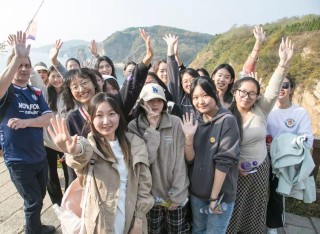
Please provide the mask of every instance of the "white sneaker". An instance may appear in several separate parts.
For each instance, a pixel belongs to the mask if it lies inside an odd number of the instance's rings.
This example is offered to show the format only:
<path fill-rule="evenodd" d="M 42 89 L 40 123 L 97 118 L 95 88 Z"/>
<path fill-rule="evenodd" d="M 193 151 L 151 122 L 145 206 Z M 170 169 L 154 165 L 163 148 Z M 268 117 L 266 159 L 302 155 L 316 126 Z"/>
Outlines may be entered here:
<path fill-rule="evenodd" d="M 267 228 L 267 234 L 277 234 L 278 233 L 276 228 Z"/>

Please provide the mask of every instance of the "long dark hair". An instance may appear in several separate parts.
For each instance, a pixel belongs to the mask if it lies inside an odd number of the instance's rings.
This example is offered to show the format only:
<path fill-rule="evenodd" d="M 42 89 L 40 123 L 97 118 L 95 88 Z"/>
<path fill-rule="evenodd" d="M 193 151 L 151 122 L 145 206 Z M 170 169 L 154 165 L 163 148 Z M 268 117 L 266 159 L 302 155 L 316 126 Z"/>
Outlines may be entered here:
<path fill-rule="evenodd" d="M 63 90 L 63 84 L 62 87 L 62 91 L 59 93 L 57 93 L 56 89 L 51 85 L 49 84 L 47 89 L 48 95 L 48 105 L 52 111 L 57 111 L 57 102 L 58 96 Z M 53 67 L 55 66 L 50 66 L 48 72 L 48 80 L 49 78 L 51 73 L 55 71 L 59 74 L 57 70 Z M 61 79 L 63 79 L 62 76 Z"/>
<path fill-rule="evenodd" d="M 101 62 L 101 61 L 105 61 L 111 66 L 112 70 L 112 71 L 111 75 L 117 79 L 117 77 L 115 73 L 115 69 L 114 65 L 112 61 L 109 57 L 105 56 L 101 56 L 103 57 L 99 57 L 96 62 L 95 65 L 95 69 L 98 70 L 99 70 L 99 66 Z"/>
<path fill-rule="evenodd" d="M 205 76 L 201 76 L 193 81 L 190 87 L 190 101 L 192 104 L 193 106 L 193 102 L 192 102 L 194 90 L 197 87 L 195 86 L 200 86 L 207 95 L 211 97 L 215 100 L 216 104 L 219 108 L 221 108 L 221 104 L 218 97 L 217 96 L 216 91 L 217 93 L 216 87 L 213 81 L 209 77 Z"/>
<path fill-rule="evenodd" d="M 75 105 L 75 100 L 73 96 L 70 88 L 71 82 L 75 76 L 77 76 L 84 79 L 90 79 L 93 84 L 95 89 L 95 93 L 96 95 L 99 91 L 99 86 L 98 86 L 95 74 L 88 69 L 81 68 L 79 69 L 73 69 L 67 72 L 64 82 L 63 89 L 63 95 L 66 106 L 66 110 L 68 111 L 74 109 Z"/>
<path fill-rule="evenodd" d="M 228 87 L 223 97 L 223 101 L 227 103 L 231 103 L 233 99 L 232 88 L 233 85 L 235 80 L 235 73 L 233 67 L 228 64 L 220 64 L 213 72 L 211 76 L 212 79 L 214 79 L 215 74 L 221 69 L 226 69 L 230 74 L 232 81 L 228 86 Z"/>
<path fill-rule="evenodd" d="M 88 108 L 88 112 L 91 118 L 90 127 L 97 145 L 97 147 L 102 153 L 108 157 L 115 157 L 111 148 L 108 141 L 98 132 L 94 126 L 93 121 L 95 117 L 98 106 L 102 103 L 108 103 L 112 108 L 119 116 L 119 124 L 115 132 L 115 134 L 118 140 L 123 153 L 125 162 L 128 164 L 131 156 L 130 143 L 127 138 L 125 134 L 127 130 L 126 122 L 124 116 L 118 103 L 114 98 L 105 93 L 97 93 L 91 100 Z"/>
<path fill-rule="evenodd" d="M 241 87 L 244 82 L 251 82 L 255 84 L 257 88 L 257 95 L 259 98 L 260 92 L 260 85 L 258 81 L 251 77 L 244 77 L 240 79 L 239 79 L 233 84 L 232 91 L 233 95 L 236 95 L 236 91 Z M 235 117 L 237 121 L 240 133 L 240 137 L 242 141 L 243 135 L 243 129 L 242 124 L 243 126 L 243 121 L 240 113 L 237 107 L 237 104 L 234 97 L 232 102 L 231 103 L 231 107 L 230 105 L 229 109 L 233 114 Z"/>

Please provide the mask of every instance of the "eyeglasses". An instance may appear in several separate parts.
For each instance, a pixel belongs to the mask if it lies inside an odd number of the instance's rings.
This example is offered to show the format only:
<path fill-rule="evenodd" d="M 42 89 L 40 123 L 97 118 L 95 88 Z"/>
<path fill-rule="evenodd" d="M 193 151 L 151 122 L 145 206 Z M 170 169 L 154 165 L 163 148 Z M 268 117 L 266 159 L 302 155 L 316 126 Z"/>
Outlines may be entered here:
<path fill-rule="evenodd" d="M 282 87 L 282 89 L 288 89 L 290 86 L 290 82 L 283 82 Z"/>
<path fill-rule="evenodd" d="M 88 89 L 90 86 L 91 81 L 90 80 L 86 80 L 80 83 L 79 84 L 78 86 L 74 85 L 73 85 L 70 87 L 71 91 L 76 92 L 78 92 L 80 90 L 80 86 L 84 89 Z"/>
<path fill-rule="evenodd" d="M 245 98 L 247 95 L 249 99 L 254 99 L 256 98 L 258 94 L 254 92 L 246 92 L 248 91 L 238 89 L 237 92 L 238 90 L 239 97 L 244 98 Z"/>

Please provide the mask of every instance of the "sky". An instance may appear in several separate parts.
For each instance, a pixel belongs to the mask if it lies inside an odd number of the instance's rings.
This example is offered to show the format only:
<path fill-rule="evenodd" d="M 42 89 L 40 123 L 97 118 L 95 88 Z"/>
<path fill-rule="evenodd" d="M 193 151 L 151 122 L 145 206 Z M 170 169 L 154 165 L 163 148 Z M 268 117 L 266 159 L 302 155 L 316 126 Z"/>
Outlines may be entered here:
<path fill-rule="evenodd" d="M 269 22 L 273 22 L 285 17 L 300 16 L 308 14 L 320 14 L 320 0 L 219 0 L 160 0 L 56 0 L 23 0 L 9 0 L 1 3 L 0 24 L 0 42 L 6 41 L 8 33 L 14 33 L 18 30 L 25 30 L 29 22 L 43 1 L 42 6 L 36 18 L 38 24 L 38 28 L 35 41 L 31 41 L 32 47 L 39 47 L 44 45 L 53 44 L 56 39 L 61 39 L 64 41 L 75 39 L 82 39 L 88 41 L 94 39 L 100 42 L 104 40 L 114 32 L 123 30 L 129 27 L 144 27 L 156 25 L 170 26 L 192 31 L 211 34 L 221 33 L 226 31 L 235 25 L 241 26 L 245 24 L 252 25 L 263 24 Z"/>

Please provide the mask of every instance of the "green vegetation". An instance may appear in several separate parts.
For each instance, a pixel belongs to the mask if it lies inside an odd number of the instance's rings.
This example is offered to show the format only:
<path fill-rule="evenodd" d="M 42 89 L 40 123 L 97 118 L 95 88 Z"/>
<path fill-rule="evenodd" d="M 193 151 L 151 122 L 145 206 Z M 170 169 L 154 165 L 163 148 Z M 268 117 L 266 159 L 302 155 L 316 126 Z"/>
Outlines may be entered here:
<path fill-rule="evenodd" d="M 320 80 L 320 45 L 319 41 L 320 35 L 320 17 L 316 15 L 309 15 L 301 17 L 284 18 L 273 23 L 269 23 L 262 26 L 266 32 L 267 36 L 267 41 L 263 44 L 257 67 L 258 75 L 268 81 L 276 66 L 279 60 L 278 55 L 278 49 L 282 37 L 290 37 L 295 44 L 295 54 L 289 72 L 295 75 L 297 79 L 297 83 L 302 84 L 304 88 L 311 89 L 315 83 L 316 80 Z M 253 26 L 246 25 L 238 27 L 234 27 L 225 33 L 215 35 L 212 41 L 202 49 L 190 66 L 195 68 L 204 67 L 211 73 L 220 63 L 228 63 L 233 66 L 236 72 L 240 72 L 242 67 L 253 47 L 255 39 L 252 33 Z"/>

